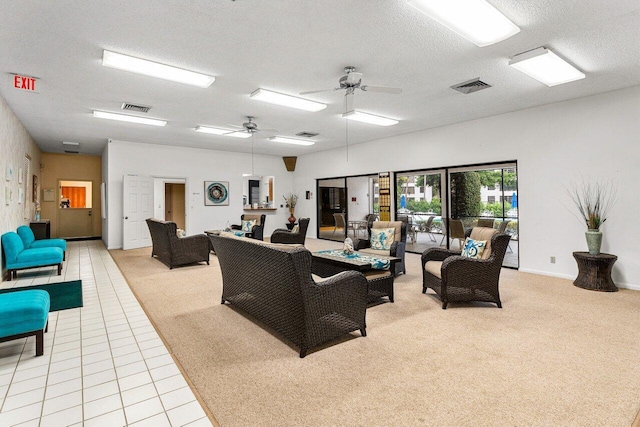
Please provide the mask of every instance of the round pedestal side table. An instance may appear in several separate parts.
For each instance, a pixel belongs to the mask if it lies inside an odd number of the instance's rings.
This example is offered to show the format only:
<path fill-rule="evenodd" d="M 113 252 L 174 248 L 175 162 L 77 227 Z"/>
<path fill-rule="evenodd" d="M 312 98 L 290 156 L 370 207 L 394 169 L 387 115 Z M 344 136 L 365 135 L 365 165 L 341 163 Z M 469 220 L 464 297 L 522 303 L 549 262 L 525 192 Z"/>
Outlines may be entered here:
<path fill-rule="evenodd" d="M 573 284 L 578 287 L 591 290 L 610 292 L 619 291 L 611 278 L 611 273 L 613 265 L 617 259 L 617 256 L 609 254 L 601 253 L 597 255 L 592 255 L 587 252 L 572 252 L 578 266 L 578 275 Z"/>

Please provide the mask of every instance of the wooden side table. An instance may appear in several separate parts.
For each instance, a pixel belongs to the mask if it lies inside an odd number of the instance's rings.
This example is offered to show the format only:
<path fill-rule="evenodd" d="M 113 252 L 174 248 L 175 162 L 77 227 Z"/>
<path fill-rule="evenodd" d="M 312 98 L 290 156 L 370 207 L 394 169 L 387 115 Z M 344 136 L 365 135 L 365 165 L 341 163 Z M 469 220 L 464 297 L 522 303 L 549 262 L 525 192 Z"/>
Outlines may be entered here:
<path fill-rule="evenodd" d="M 34 234 L 35 240 L 48 239 L 50 238 L 50 219 L 43 219 L 38 221 L 31 221 L 29 225 L 32 230 Z"/>
<path fill-rule="evenodd" d="M 592 255 L 587 252 L 572 252 L 577 263 L 579 272 L 577 277 L 573 283 L 574 285 L 585 289 L 609 292 L 614 292 L 619 290 L 611 279 L 611 273 L 613 265 L 617 259 L 617 256 L 603 253 L 596 255 Z"/>

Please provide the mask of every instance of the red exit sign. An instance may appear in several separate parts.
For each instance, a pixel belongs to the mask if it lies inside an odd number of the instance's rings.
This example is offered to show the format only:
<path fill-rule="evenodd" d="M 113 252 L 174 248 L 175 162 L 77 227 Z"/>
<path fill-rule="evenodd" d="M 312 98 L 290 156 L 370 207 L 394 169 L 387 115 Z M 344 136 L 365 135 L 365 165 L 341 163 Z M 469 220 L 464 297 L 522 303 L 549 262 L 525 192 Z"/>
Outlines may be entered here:
<path fill-rule="evenodd" d="M 38 79 L 33 77 L 17 75 L 13 75 L 12 78 L 14 88 L 31 92 L 37 92 L 37 85 Z"/>

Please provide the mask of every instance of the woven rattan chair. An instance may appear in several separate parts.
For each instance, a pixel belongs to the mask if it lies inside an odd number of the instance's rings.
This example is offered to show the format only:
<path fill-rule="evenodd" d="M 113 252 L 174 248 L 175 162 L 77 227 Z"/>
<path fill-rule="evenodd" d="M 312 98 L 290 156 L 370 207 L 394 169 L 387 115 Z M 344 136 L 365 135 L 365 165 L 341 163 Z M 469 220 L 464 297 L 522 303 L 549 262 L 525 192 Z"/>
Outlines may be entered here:
<path fill-rule="evenodd" d="M 241 217 L 241 221 L 246 221 L 253 220 L 257 222 L 253 225 L 252 230 L 247 237 L 259 240 L 263 240 L 264 226 L 266 218 L 265 214 L 258 215 L 243 214 Z M 242 225 L 232 225 L 230 229 L 237 230 L 242 230 Z"/>
<path fill-rule="evenodd" d="M 407 234 L 406 224 L 401 221 L 393 221 L 389 222 L 383 221 L 374 221 L 368 231 L 368 239 L 354 239 L 353 244 L 355 249 L 371 255 L 381 255 L 397 257 L 402 260 L 395 265 L 395 272 L 396 276 L 402 273 L 406 274 L 405 257 Z M 371 235 L 371 229 L 377 229 L 375 228 L 382 229 L 394 228 L 396 230 L 394 234 L 394 241 L 388 251 L 384 251 L 371 249 L 370 237 Z"/>
<path fill-rule="evenodd" d="M 429 248 L 422 254 L 423 294 L 429 288 L 433 289 L 439 296 L 442 302 L 442 308 L 446 309 L 449 302 L 474 301 L 482 301 L 495 303 L 498 307 L 502 308 L 498 286 L 500 273 L 509 238 L 507 234 L 501 234 L 495 229 L 477 227 L 467 232 L 473 240 L 487 240 L 487 246 L 481 260 L 461 256 L 460 252 L 447 250 L 440 248 Z"/>
<path fill-rule="evenodd" d="M 492 218 L 479 218 L 477 221 L 477 225 L 478 227 L 482 227 L 493 228 L 494 226 L 494 219 Z"/>
<path fill-rule="evenodd" d="M 436 242 L 436 239 L 432 232 L 433 222 L 435 218 L 435 216 L 429 216 L 424 226 L 424 230 L 427 234 L 432 242 Z"/>
<path fill-rule="evenodd" d="M 366 336 L 366 310 L 368 297 L 367 280 L 361 272 L 345 271 L 330 277 L 316 281 L 312 278 L 312 256 L 310 251 L 299 245 L 276 245 L 222 233 L 218 236 L 210 236 L 216 250 L 223 281 L 221 303 L 229 302 L 281 334 L 300 348 L 300 357 L 305 357 L 308 350 L 332 339 L 359 330 L 362 336 Z M 227 324 L 224 328 L 237 328 L 235 324 Z M 240 339 L 238 345 L 252 345 L 244 343 Z M 239 326 L 238 332 L 246 326 Z"/>
<path fill-rule="evenodd" d="M 293 244 L 300 244 L 304 245 L 307 231 L 310 220 L 309 218 L 299 218 L 298 228 L 295 232 L 287 229 L 277 229 L 271 234 L 270 242 L 274 243 Z"/>
<path fill-rule="evenodd" d="M 462 249 L 466 235 L 464 227 L 462 221 L 457 219 L 449 219 L 447 222 L 449 226 L 449 239 L 454 240 L 458 240 L 459 245 L 459 249 L 462 250 Z"/>
<path fill-rule="evenodd" d="M 205 234 L 201 234 L 179 238 L 176 233 L 177 229 L 176 223 L 171 221 L 164 221 L 152 218 L 146 220 L 150 233 L 152 241 L 152 251 L 151 256 L 156 258 L 172 269 L 177 266 L 199 262 L 205 262 L 209 265 L 209 255 L 212 248 L 211 243 Z"/>
<path fill-rule="evenodd" d="M 345 214 L 343 213 L 333 213 L 334 221 L 334 227 L 333 234 L 335 234 L 337 230 L 338 229 L 342 229 L 344 233 L 344 231 L 346 226 L 346 221 Z"/>

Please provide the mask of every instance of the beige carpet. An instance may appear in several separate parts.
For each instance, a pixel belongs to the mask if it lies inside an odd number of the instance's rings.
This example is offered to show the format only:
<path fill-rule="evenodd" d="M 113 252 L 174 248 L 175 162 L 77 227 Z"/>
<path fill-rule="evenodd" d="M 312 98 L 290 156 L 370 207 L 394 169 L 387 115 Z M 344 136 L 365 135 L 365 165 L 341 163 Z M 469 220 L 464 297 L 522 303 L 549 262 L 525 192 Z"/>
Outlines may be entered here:
<path fill-rule="evenodd" d="M 640 292 L 621 289 L 618 293 L 602 293 L 575 288 L 570 281 L 504 270 L 501 279 L 503 310 L 488 304 L 451 305 L 444 311 L 433 293 L 421 294 L 420 256 L 407 254 L 407 274 L 396 279 L 396 302 L 376 305 L 367 310 L 367 338 L 355 333 L 300 360 L 297 349 L 230 306 L 221 304 L 221 275 L 214 255 L 210 264 L 169 269 L 151 257 L 148 249 L 110 252 L 121 270 L 220 426 L 522 426 L 631 426 L 640 407 Z M 312 250 L 335 247 L 337 243 L 307 239 L 307 246 Z"/>

